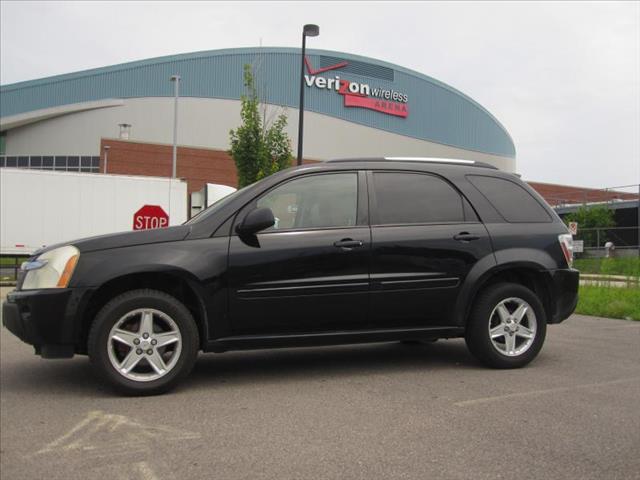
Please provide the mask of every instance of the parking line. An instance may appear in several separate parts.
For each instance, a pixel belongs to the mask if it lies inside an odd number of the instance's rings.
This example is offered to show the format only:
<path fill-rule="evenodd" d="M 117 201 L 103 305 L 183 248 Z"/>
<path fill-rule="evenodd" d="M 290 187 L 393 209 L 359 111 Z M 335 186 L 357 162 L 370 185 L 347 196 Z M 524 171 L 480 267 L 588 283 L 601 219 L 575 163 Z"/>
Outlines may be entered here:
<path fill-rule="evenodd" d="M 561 387 L 529 391 L 481 398 L 462 401 L 454 403 L 454 406 L 463 407 L 486 403 L 500 400 L 504 400 L 551 393 L 565 392 L 587 388 L 593 388 L 615 384 L 626 383 L 640 380 L 640 376 L 636 377 L 626 378 L 602 382 L 578 385 L 569 387 Z"/>

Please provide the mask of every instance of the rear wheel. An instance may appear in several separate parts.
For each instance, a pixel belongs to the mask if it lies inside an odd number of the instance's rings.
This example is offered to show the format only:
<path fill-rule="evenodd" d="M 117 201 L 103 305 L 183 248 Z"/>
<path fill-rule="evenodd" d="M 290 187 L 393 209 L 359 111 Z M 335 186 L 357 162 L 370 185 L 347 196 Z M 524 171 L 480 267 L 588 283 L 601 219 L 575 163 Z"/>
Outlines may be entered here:
<path fill-rule="evenodd" d="M 152 290 L 136 290 L 119 295 L 102 308 L 96 317 L 89 334 L 88 348 L 91 361 L 101 376 L 123 393 L 135 395 L 148 395 L 161 393 L 170 389 L 183 377 L 189 373 L 195 361 L 198 349 L 198 331 L 190 312 L 183 304 L 173 297 L 163 292 Z"/>
<path fill-rule="evenodd" d="M 526 365 L 536 357 L 543 345 L 546 333 L 546 316 L 541 302 L 533 292 L 522 285 L 502 283 L 491 286 L 480 293 L 475 303 L 468 322 L 465 339 L 472 354 L 485 364 L 495 368 L 517 368 Z"/>

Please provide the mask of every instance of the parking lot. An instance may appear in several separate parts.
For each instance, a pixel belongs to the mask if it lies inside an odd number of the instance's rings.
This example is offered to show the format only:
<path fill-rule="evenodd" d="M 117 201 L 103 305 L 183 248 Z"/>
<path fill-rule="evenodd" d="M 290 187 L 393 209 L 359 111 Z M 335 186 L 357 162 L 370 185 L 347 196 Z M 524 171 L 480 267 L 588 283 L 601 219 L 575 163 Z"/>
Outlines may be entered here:
<path fill-rule="evenodd" d="M 398 343 L 201 355 L 190 378 L 171 394 L 148 398 L 120 398 L 96 381 L 86 357 L 65 360 L 42 360 L 4 328 L 0 332 L 1 439 L 0 464 L 2 479 L 79 479 L 94 478 L 131 479 L 212 478 L 362 479 L 403 478 L 419 479 L 514 478 L 579 479 L 640 478 L 640 323 L 575 316 L 561 325 L 550 327 L 545 347 L 536 361 L 523 370 L 501 371 L 484 369 L 469 356 L 462 340 L 442 341 L 426 346 L 407 346 Z"/>

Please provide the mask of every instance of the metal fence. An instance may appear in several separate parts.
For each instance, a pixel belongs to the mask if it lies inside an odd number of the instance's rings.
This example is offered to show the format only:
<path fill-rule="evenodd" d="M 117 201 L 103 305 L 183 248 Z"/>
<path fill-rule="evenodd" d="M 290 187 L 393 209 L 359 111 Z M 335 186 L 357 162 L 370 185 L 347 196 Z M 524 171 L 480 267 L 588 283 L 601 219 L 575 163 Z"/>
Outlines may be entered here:
<path fill-rule="evenodd" d="M 640 254 L 640 211 L 638 207 L 640 200 L 640 184 L 627 185 L 600 189 L 584 189 L 565 192 L 561 195 L 556 196 L 544 195 L 547 201 L 563 219 L 569 214 L 576 211 L 581 207 L 604 206 L 616 212 L 616 221 L 619 226 L 606 228 L 578 228 L 578 234 L 574 236 L 574 240 L 583 241 L 584 255 L 603 255 L 607 241 L 613 244 L 618 255 L 632 254 L 636 255 Z"/>
<path fill-rule="evenodd" d="M 26 256 L 2 256 L 0 259 L 0 285 L 11 285 L 15 284 L 22 262 L 26 261 L 29 258 Z"/>
<path fill-rule="evenodd" d="M 616 249 L 634 249 L 638 248 L 638 227 L 634 226 L 630 227 L 590 228 L 579 230 L 577 235 L 574 236 L 574 240 L 583 240 L 585 249 L 602 249 L 607 242 L 612 242 Z"/>

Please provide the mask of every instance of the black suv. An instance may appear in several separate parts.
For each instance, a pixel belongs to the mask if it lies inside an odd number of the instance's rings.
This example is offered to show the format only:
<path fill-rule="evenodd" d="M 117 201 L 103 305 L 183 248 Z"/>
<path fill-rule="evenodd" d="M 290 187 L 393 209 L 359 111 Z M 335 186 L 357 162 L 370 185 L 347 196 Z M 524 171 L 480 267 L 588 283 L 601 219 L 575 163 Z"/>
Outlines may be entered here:
<path fill-rule="evenodd" d="M 572 269 L 572 239 L 562 221 L 531 188 L 514 176 L 482 163 L 465 160 L 387 158 L 332 161 L 285 170 L 229 195 L 179 227 L 93 237 L 43 249 L 23 264 L 16 291 L 9 294 L 3 306 L 3 324 L 46 359 L 87 353 L 101 376 L 125 393 L 150 394 L 167 390 L 191 370 L 198 352 L 389 341 L 430 341 L 440 338 L 464 337 L 472 353 L 486 365 L 499 368 L 520 367 L 530 362 L 542 348 L 547 324 L 559 323 L 572 313 L 577 303 L 578 272 Z"/>

